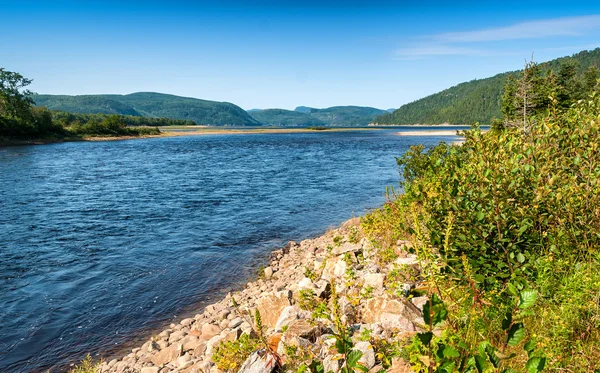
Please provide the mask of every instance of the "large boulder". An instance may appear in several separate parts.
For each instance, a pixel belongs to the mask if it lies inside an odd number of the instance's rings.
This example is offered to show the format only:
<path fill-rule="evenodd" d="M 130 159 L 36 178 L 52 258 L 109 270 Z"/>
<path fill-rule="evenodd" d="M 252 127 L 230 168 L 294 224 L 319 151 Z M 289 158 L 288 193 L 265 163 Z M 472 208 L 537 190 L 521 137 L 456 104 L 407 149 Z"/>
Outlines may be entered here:
<path fill-rule="evenodd" d="M 366 323 L 381 323 L 384 327 L 392 329 L 397 329 L 401 331 L 414 331 L 414 325 L 412 322 L 421 316 L 420 312 L 416 306 L 409 302 L 402 299 L 394 299 L 387 296 L 379 296 L 367 300 L 362 313 L 362 320 Z"/>
<path fill-rule="evenodd" d="M 279 291 L 281 292 L 267 294 L 258 299 L 256 303 L 256 308 L 260 314 L 263 325 L 269 328 L 275 327 L 280 315 L 285 308 L 290 305 L 290 293 L 287 291 Z"/>

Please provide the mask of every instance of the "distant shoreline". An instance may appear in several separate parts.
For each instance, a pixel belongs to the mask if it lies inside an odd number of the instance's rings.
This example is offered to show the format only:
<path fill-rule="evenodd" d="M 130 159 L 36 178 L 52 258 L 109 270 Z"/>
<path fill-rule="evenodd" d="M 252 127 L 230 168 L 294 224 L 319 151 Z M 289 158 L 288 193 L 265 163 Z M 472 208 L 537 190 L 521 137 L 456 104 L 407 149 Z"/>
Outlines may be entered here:
<path fill-rule="evenodd" d="M 293 128 L 254 128 L 250 129 L 236 128 L 227 128 L 203 126 L 190 126 L 180 127 L 175 127 L 166 129 L 160 128 L 161 133 L 157 135 L 147 135 L 133 136 L 129 135 L 123 136 L 94 136 L 72 137 L 58 138 L 36 139 L 12 139 L 0 138 L 0 147 L 11 146 L 36 145 L 42 145 L 67 142 L 96 141 L 114 141 L 140 139 L 158 138 L 188 136 L 209 135 L 236 134 L 256 134 L 299 133 L 312 133 L 335 132 L 358 131 L 384 129 L 386 128 L 371 128 L 359 127 L 355 128 L 347 127 L 333 127 L 325 129 Z"/>

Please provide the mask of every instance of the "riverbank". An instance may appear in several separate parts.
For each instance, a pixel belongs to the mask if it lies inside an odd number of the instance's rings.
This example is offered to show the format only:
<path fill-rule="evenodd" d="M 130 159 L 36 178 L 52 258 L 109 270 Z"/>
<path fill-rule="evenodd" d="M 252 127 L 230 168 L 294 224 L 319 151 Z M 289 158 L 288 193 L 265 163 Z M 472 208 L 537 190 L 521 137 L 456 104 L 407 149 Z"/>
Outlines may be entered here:
<path fill-rule="evenodd" d="M 100 365 L 99 372 L 131 372 L 154 373 L 174 372 L 191 373 L 218 373 L 228 371 L 270 371 L 279 363 L 287 369 L 296 369 L 303 364 L 310 364 L 313 359 L 323 362 L 325 371 L 339 372 L 343 361 L 334 346 L 336 338 L 332 336 L 349 326 L 353 332 L 349 337 L 354 349 L 362 352 L 359 364 L 375 371 L 385 368 L 398 373 L 407 371 L 408 365 L 389 350 L 384 357 L 378 350 L 384 346 L 389 349 L 413 335 L 422 323 L 421 310 L 425 297 L 405 297 L 415 288 L 419 265 L 416 256 L 407 253 L 408 242 L 399 242 L 384 254 L 362 236 L 358 218 L 351 220 L 319 237 L 297 243 L 291 242 L 281 249 L 272 252 L 270 261 L 257 280 L 249 282 L 242 290 L 230 293 L 221 300 L 204 308 L 203 312 L 181 321 L 158 333 L 123 357 L 106 360 Z M 256 317 L 256 312 L 260 313 L 260 321 Z"/>
<path fill-rule="evenodd" d="M 175 126 L 159 128 L 161 134 L 151 135 L 146 134 L 137 136 L 128 135 L 122 136 L 85 136 L 57 137 L 33 139 L 22 139 L 0 138 L 0 147 L 5 146 L 40 145 L 68 142 L 95 141 L 117 141 L 139 139 L 189 136 L 208 135 L 239 134 L 275 134 L 308 133 L 339 132 L 373 130 L 386 128 L 347 128 L 329 127 L 325 129 L 307 128 L 253 128 L 249 129 L 200 126 Z"/>

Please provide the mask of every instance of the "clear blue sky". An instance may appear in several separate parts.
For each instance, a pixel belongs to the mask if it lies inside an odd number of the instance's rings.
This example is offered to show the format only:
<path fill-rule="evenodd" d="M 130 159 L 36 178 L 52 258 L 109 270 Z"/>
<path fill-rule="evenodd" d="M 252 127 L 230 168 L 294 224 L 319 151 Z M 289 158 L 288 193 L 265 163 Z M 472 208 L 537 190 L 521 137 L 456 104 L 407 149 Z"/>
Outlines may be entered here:
<path fill-rule="evenodd" d="M 39 93 L 64 94 L 121 93 L 153 91 L 234 103 L 246 109 L 275 107 L 291 109 L 299 105 L 322 107 L 338 105 L 356 105 L 393 108 L 461 82 L 520 68 L 534 51 L 536 60 L 543 61 L 600 46 L 600 1 L 572 2 L 479 1 L 475 2 L 432 1 L 406 2 L 394 1 L 212 1 L 70 1 L 0 1 L 0 66 L 34 79 L 33 90 Z"/>

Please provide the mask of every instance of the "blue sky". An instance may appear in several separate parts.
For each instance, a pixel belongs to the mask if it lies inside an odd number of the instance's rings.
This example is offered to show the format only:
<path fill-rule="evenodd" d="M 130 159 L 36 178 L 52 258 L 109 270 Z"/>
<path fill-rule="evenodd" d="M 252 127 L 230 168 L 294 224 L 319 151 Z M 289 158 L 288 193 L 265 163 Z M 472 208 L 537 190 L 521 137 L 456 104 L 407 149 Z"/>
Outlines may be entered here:
<path fill-rule="evenodd" d="M 300 105 L 323 107 L 338 105 L 355 105 L 393 108 L 462 82 L 520 68 L 534 51 L 537 62 L 600 47 L 600 2 L 506 1 L 489 3 L 485 1 L 472 2 L 330 1 L 155 1 L 0 1 L 0 66 L 34 79 L 31 89 L 39 93 L 64 94 L 122 93 L 153 91 L 234 103 L 246 109 L 275 107 L 292 109 Z"/>

